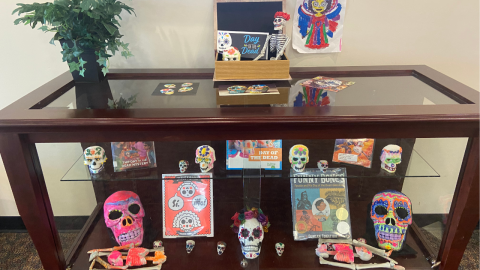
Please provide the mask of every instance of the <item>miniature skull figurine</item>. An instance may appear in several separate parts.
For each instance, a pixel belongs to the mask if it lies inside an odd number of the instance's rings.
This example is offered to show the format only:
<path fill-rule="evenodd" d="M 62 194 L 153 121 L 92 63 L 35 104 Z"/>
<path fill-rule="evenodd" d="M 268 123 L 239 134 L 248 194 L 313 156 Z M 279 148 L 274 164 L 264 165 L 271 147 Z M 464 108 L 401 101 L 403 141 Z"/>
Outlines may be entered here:
<path fill-rule="evenodd" d="M 244 258 L 241 262 L 240 264 L 242 268 L 246 268 L 248 265 L 248 261 Z"/>
<path fill-rule="evenodd" d="M 241 56 L 240 52 L 237 48 L 233 47 L 229 47 L 228 49 L 224 50 L 223 55 L 223 61 L 241 61 Z"/>
<path fill-rule="evenodd" d="M 104 204 L 104 218 L 107 227 L 111 229 L 119 246 L 130 244 L 137 246 L 141 245 L 143 241 L 144 230 L 143 229 L 143 219 L 145 215 L 144 209 L 137 194 L 130 191 L 118 191 L 107 198 Z"/>
<path fill-rule="evenodd" d="M 391 144 L 386 146 L 382 149 L 380 160 L 382 162 L 380 167 L 390 173 L 395 173 L 397 165 L 401 163 L 401 159 L 402 149 L 400 146 Z"/>
<path fill-rule="evenodd" d="M 226 248 L 226 243 L 224 241 L 220 241 L 218 242 L 217 243 L 217 251 L 218 255 L 222 255 L 224 252 Z"/>
<path fill-rule="evenodd" d="M 181 173 L 185 173 L 189 165 L 189 162 L 185 160 L 180 160 L 179 163 L 179 168 Z"/>
<path fill-rule="evenodd" d="M 412 205 L 410 200 L 407 196 L 400 192 L 392 190 L 388 190 L 376 194 L 372 200 L 371 215 L 375 229 L 375 236 L 380 247 L 384 249 L 397 251 L 401 250 L 407 234 L 408 226 L 412 224 Z"/>
<path fill-rule="evenodd" d="M 104 169 L 104 164 L 107 159 L 105 152 L 105 151 L 102 147 L 98 146 L 93 146 L 86 148 L 84 152 L 84 165 L 88 165 L 89 169 L 92 174 L 96 174 L 100 172 Z"/>
<path fill-rule="evenodd" d="M 262 244 L 264 237 L 264 231 L 262 226 L 260 222 L 255 218 L 246 219 L 244 223 L 239 226 L 239 230 L 238 235 L 241 245 L 242 252 L 244 256 L 248 259 L 254 259 L 258 257 L 260 253 Z"/>
<path fill-rule="evenodd" d="M 210 146 L 206 145 L 205 145 L 198 147 L 196 150 L 196 157 L 195 162 L 200 165 L 201 172 L 205 173 L 209 171 L 214 167 L 214 163 L 216 160 L 215 153 L 214 149 Z"/>
<path fill-rule="evenodd" d="M 326 171 L 328 168 L 328 161 L 324 160 L 319 160 L 317 163 L 318 168 L 323 172 L 327 172 Z"/>
<path fill-rule="evenodd" d="M 283 243 L 279 242 L 280 243 L 276 243 L 275 246 L 276 251 L 278 256 L 282 256 L 282 253 L 283 255 L 285 245 Z"/>
<path fill-rule="evenodd" d="M 232 45 L 232 39 L 229 33 L 227 32 L 218 32 L 217 45 L 217 49 L 219 53 L 222 53 Z"/>
<path fill-rule="evenodd" d="M 195 241 L 193 240 L 187 240 L 186 243 L 186 249 L 188 254 L 192 252 L 192 251 L 195 246 Z"/>
<path fill-rule="evenodd" d="M 159 240 L 155 241 L 154 240 L 153 245 L 154 249 L 157 249 L 163 246 L 163 241 Z"/>
<path fill-rule="evenodd" d="M 303 172 L 305 169 L 306 165 L 309 161 L 309 151 L 307 147 L 303 145 L 295 145 L 290 149 L 289 154 L 289 162 L 291 163 L 291 167 L 297 172 Z"/>

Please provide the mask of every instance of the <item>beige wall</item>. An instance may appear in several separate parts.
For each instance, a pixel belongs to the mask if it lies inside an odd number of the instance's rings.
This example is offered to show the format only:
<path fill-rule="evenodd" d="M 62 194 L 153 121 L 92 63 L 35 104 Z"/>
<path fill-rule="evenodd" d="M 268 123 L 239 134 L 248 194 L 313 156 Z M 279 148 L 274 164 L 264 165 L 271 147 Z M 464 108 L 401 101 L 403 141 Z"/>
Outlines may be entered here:
<path fill-rule="evenodd" d="M 455 2 L 444 0 L 402 1 L 348 0 L 344 30 L 343 49 L 342 53 L 321 55 L 299 54 L 290 47 L 286 50 L 293 66 L 349 66 L 374 65 L 426 64 L 478 90 L 479 84 L 479 2 L 475 0 Z M 162 68 L 213 67 L 213 16 L 212 12 L 213 0 L 136 0 L 126 2 L 136 9 L 137 17 L 125 15 L 121 31 L 136 57 L 126 60 L 118 56 L 111 59 L 111 67 Z M 17 2 L 31 3 L 35 0 L 1 0 L 0 5 L 0 32 L 2 39 L 0 46 L 3 63 L 0 67 L 0 109 L 8 105 L 59 74 L 67 70 L 67 65 L 61 62 L 60 47 L 48 44 L 51 35 L 23 26 L 13 26 L 13 20 L 17 17 L 10 14 Z M 440 194 L 445 195 L 453 190 L 459 160 L 464 142 L 457 140 L 453 143 L 437 140 L 418 142 L 418 151 L 431 154 L 438 150 L 440 154 L 449 153 L 436 165 L 447 172 L 442 175 L 441 182 L 423 182 L 424 179 L 406 181 L 405 191 L 418 205 L 416 212 L 434 213 L 444 211 L 440 206 L 423 202 L 436 200 Z M 61 183 L 58 179 L 58 167 L 44 165 L 44 172 L 48 177 L 47 182 L 55 215 L 85 215 L 90 211 L 91 205 L 82 203 L 93 199 L 89 183 Z M 0 164 L 0 215 L 18 215 L 4 170 Z M 287 11 L 293 15 L 295 0 L 287 0 Z M 45 155 L 47 162 L 55 162 L 54 157 Z M 422 181 L 422 190 L 418 189 L 415 181 Z M 66 145 L 65 149 L 72 149 L 76 146 Z M 292 21 L 287 28 L 291 31 Z M 61 152 L 60 146 L 55 150 Z"/>

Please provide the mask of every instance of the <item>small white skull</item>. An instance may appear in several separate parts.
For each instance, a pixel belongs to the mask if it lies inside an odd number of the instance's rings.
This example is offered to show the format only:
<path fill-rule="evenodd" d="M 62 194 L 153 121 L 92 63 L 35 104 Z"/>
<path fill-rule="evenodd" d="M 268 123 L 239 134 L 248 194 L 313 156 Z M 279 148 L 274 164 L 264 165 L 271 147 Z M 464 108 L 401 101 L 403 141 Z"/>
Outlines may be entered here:
<path fill-rule="evenodd" d="M 154 249 L 157 249 L 163 246 L 163 242 L 160 240 L 156 240 L 158 241 L 154 241 L 153 244 Z"/>
<path fill-rule="evenodd" d="M 264 231 L 262 226 L 260 222 L 255 218 L 247 219 L 244 223 L 240 225 L 239 229 L 238 236 L 240 242 L 243 255 L 248 259 L 254 259 L 258 257 L 260 253 L 262 244 L 264 237 Z"/>
<path fill-rule="evenodd" d="M 189 165 L 189 162 L 185 160 L 180 160 L 179 163 L 179 168 L 181 173 L 185 173 Z"/>
<path fill-rule="evenodd" d="M 282 256 L 282 255 L 284 251 L 285 245 L 283 243 L 279 242 L 280 243 L 276 243 L 275 246 L 276 251 L 278 256 Z"/>
<path fill-rule="evenodd" d="M 397 165 L 401 163 L 402 148 L 400 146 L 391 144 L 386 146 L 382 149 L 380 160 L 382 162 L 380 167 L 390 173 L 395 173 Z"/>
<path fill-rule="evenodd" d="M 274 30 L 283 30 L 286 20 L 284 18 L 280 17 L 276 17 L 274 20 L 273 25 L 274 23 Z"/>
<path fill-rule="evenodd" d="M 328 161 L 324 160 L 319 160 L 317 163 L 318 168 L 323 172 L 327 172 L 326 171 L 328 168 Z"/>
<path fill-rule="evenodd" d="M 237 48 L 233 47 L 229 47 L 229 48 L 223 51 L 223 55 L 222 60 L 225 61 L 241 61 L 241 54 L 239 50 Z"/>
<path fill-rule="evenodd" d="M 186 249 L 188 254 L 192 252 L 192 251 L 195 246 L 195 241 L 193 240 L 187 240 L 186 243 Z"/>
<path fill-rule="evenodd" d="M 217 251 L 218 255 L 222 255 L 224 252 L 226 248 L 226 243 L 224 241 L 220 241 L 218 242 L 217 243 Z"/>
<path fill-rule="evenodd" d="M 240 264 L 242 268 L 246 268 L 248 265 L 248 261 L 244 258 L 241 262 Z"/>
<path fill-rule="evenodd" d="M 84 165 L 88 165 L 91 173 L 96 174 L 103 170 L 104 168 L 104 164 L 107 159 L 105 152 L 105 151 L 102 147 L 98 146 L 92 146 L 87 148 L 86 148 L 84 152 Z"/>

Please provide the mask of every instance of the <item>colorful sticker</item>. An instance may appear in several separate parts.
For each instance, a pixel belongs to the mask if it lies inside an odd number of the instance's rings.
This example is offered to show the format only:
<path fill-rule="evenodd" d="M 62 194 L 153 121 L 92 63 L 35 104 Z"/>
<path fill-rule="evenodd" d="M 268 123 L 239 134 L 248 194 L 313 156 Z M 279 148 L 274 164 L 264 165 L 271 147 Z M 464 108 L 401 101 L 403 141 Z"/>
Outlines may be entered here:
<path fill-rule="evenodd" d="M 174 88 L 177 86 L 174 84 L 165 84 L 164 87 L 169 88 Z"/>
<path fill-rule="evenodd" d="M 179 92 L 187 92 L 193 90 L 193 88 L 191 87 L 183 87 L 179 89 Z"/>
<path fill-rule="evenodd" d="M 184 83 L 183 82 L 182 87 L 189 87 L 193 85 L 193 83 Z"/>

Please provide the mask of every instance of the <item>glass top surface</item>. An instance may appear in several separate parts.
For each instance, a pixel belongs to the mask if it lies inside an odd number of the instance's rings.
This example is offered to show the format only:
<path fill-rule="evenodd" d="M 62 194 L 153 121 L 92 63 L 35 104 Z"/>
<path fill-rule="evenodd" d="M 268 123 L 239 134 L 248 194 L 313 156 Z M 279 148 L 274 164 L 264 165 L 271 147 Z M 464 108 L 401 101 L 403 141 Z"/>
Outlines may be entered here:
<path fill-rule="evenodd" d="M 294 78 L 290 81 L 277 82 L 215 82 L 210 79 L 187 79 L 135 80 L 106 80 L 98 84 L 77 84 L 42 109 L 103 109 L 180 108 L 215 108 L 221 106 L 256 105 L 266 105 L 296 107 L 309 105 L 314 106 L 324 105 L 322 102 L 331 106 L 369 106 L 392 105 L 425 105 L 458 104 L 457 102 L 427 84 L 412 76 L 386 76 L 384 77 L 337 77 L 336 79 L 355 82 L 356 83 L 338 92 L 324 91 L 317 94 L 313 92 L 306 93 L 301 83 L 311 78 Z M 256 94 L 251 93 L 231 94 L 227 90 L 228 86 L 239 85 L 248 87 L 257 84 L 266 84 L 269 88 L 268 92 Z M 309 102 L 302 101 L 302 97 L 307 95 Z M 174 91 L 168 91 L 169 87 Z"/>

